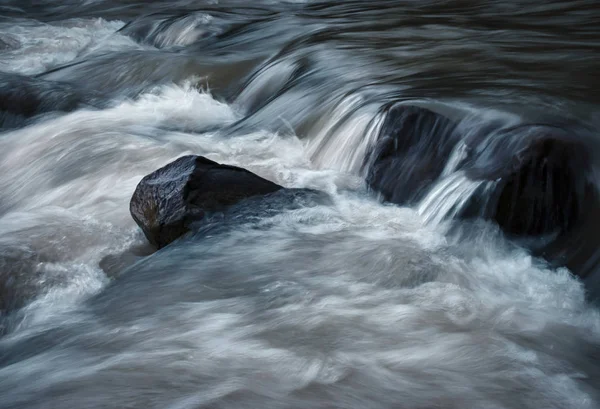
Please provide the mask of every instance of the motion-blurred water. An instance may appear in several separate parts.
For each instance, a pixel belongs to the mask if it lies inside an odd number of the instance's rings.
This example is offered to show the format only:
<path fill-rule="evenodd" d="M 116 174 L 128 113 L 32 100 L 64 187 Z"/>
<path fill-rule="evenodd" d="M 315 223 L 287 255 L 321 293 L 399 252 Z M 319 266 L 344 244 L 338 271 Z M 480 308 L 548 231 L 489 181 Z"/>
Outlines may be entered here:
<path fill-rule="evenodd" d="M 484 182 L 469 181 L 451 165 L 423 199 L 410 208 L 384 204 L 365 188 L 363 163 L 383 121 L 381 108 L 393 101 L 403 101 L 436 110 L 458 121 L 465 135 L 491 124 L 500 129 L 549 118 L 584 124 L 593 140 L 599 127 L 600 13 L 594 0 L 508 1 L 411 0 L 279 1 L 3 0 L 0 4 L 0 116 L 0 273 L 3 308 L 12 303 L 10 288 L 18 281 L 32 296 L 13 313 L 3 315 L 0 343 L 0 408 L 158 408 L 181 409 L 215 408 L 600 409 L 600 312 L 586 300 L 583 283 L 564 268 L 554 269 L 504 238 L 494 223 L 448 220 Z M 311 187 L 331 194 L 331 203 L 276 214 L 236 228 L 198 233 L 153 254 L 129 213 L 129 199 L 140 178 L 176 158 L 191 153 L 247 169 L 287 187 Z"/>

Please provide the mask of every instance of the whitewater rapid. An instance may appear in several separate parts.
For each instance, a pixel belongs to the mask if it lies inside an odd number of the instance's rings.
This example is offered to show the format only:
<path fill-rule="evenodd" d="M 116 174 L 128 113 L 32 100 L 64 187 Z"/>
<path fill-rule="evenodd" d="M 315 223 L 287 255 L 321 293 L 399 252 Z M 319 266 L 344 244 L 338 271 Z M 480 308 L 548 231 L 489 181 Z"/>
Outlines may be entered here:
<path fill-rule="evenodd" d="M 381 103 L 370 88 L 347 96 L 344 89 L 321 96 L 319 78 L 298 90 L 303 71 L 283 59 L 268 63 L 248 77 L 247 86 L 229 100 L 205 78 L 196 77 L 195 63 L 177 65 L 168 54 L 154 66 L 156 74 L 168 66 L 174 76 L 151 86 L 140 80 L 132 92 L 107 87 L 97 103 L 67 112 L 49 113 L 0 134 L 0 268 L 29 276 L 38 295 L 2 321 L 0 344 L 0 409 L 51 408 L 291 408 L 522 409 L 529 408 L 596 409 L 600 407 L 600 311 L 586 300 L 584 283 L 565 268 L 552 268 L 505 238 L 498 227 L 487 221 L 470 221 L 456 227 L 450 221 L 469 196 L 489 183 L 468 181 L 456 167 L 462 155 L 459 146 L 441 178 L 416 207 L 382 203 L 364 184 L 364 160 L 382 125 Z M 217 162 L 240 166 L 285 187 L 318 189 L 330 195 L 331 203 L 287 211 L 233 229 L 199 231 L 155 253 L 129 214 L 129 199 L 141 178 L 182 155 L 199 154 Z M 82 74 L 72 82 L 84 81 L 89 72 L 119 52 L 148 58 L 163 46 L 186 46 L 189 42 L 177 32 L 174 41 L 149 46 L 117 31 L 128 23 L 120 19 L 79 18 L 56 22 L 8 19 L 0 23 L 0 39 L 10 37 L 18 47 L 0 53 L 0 71 L 62 81 L 69 72 L 45 72 L 74 61 L 82 61 Z M 415 103 L 467 116 L 460 126 L 473 127 L 491 119 L 510 124 L 517 117 L 495 108 L 423 99 Z M 124 58 L 122 67 L 114 70 L 115 85 L 139 80 Z M 242 77 L 247 68 L 219 79 Z M 89 76 L 89 84 L 101 83 L 101 77 Z"/>

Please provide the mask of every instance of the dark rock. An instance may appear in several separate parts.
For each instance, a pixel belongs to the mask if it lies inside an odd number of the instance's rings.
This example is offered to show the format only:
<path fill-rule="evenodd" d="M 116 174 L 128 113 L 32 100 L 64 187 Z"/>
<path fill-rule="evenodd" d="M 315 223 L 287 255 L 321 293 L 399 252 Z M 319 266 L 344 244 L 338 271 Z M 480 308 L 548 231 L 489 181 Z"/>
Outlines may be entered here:
<path fill-rule="evenodd" d="M 387 109 L 386 116 L 376 143 L 370 150 L 365 165 L 367 169 L 367 175 L 366 180 L 369 187 L 380 194 L 383 200 L 402 205 L 414 203 L 423 197 L 428 187 L 440 176 L 457 141 L 456 124 L 447 118 L 439 114 L 420 107 L 396 104 Z"/>
<path fill-rule="evenodd" d="M 422 108 L 397 104 L 388 109 L 377 143 L 371 150 L 366 164 L 368 186 L 381 194 L 383 199 L 398 204 L 412 204 L 420 200 L 434 182 L 439 179 L 459 141 L 465 144 L 465 156 L 455 165 L 471 179 L 489 181 L 486 187 L 478 190 L 457 215 L 461 219 L 485 219 L 495 222 L 512 241 L 530 250 L 534 256 L 542 257 L 555 267 L 566 266 L 575 274 L 585 279 L 594 297 L 600 298 L 600 241 L 595 227 L 600 223 L 600 196 L 595 179 L 596 153 L 598 147 L 592 132 L 576 124 L 524 124 L 504 128 L 501 123 L 487 122 L 463 136 L 458 134 L 456 125 L 441 115 Z"/>
<path fill-rule="evenodd" d="M 0 73 L 0 128 L 13 128 L 22 125 L 29 119 L 39 115 L 51 112 L 69 112 L 85 106 L 95 106 L 95 97 L 89 93 L 82 93 L 70 85 L 16 74 Z"/>
<path fill-rule="evenodd" d="M 485 206 L 480 213 L 496 221 L 506 233 L 517 236 L 539 236 L 570 231 L 584 213 L 592 193 L 591 176 L 592 172 L 590 152 L 581 139 L 575 138 L 562 129 L 549 126 L 533 125 L 522 125 L 488 135 L 487 139 L 472 148 L 464 168 L 470 179 L 495 181 L 492 189 L 485 192 Z"/>
<path fill-rule="evenodd" d="M 595 227 L 600 221 L 600 199 L 594 179 L 594 148 L 589 138 L 583 136 L 575 129 L 564 129 L 558 126 L 526 124 L 494 132 L 477 144 L 473 143 L 464 170 L 470 179 L 494 181 L 492 187 L 473 198 L 460 217 L 482 217 L 496 222 L 507 236 L 532 251 L 534 255 L 543 257 L 555 266 L 566 266 L 575 274 L 585 278 L 597 269 L 600 259 L 600 242 Z"/>
<path fill-rule="evenodd" d="M 219 164 L 200 156 L 191 155 L 182 157 L 143 178 L 137 187 L 130 202 L 130 209 L 132 216 L 152 244 L 159 248 L 163 247 L 189 231 L 192 223 L 197 223 L 212 213 L 221 212 L 245 199 L 278 191 L 283 188 L 242 168 Z"/>

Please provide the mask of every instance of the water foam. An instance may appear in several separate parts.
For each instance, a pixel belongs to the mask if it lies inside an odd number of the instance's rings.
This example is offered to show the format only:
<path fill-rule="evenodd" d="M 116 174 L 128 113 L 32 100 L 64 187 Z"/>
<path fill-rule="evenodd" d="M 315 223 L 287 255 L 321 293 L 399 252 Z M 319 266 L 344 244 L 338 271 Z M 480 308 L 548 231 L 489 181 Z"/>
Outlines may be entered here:
<path fill-rule="evenodd" d="M 124 23 L 120 21 L 108 21 L 101 19 L 74 19 L 56 24 L 46 24 L 31 20 L 22 21 L 18 24 L 6 23 L 0 23 L 0 33 L 9 36 L 19 42 L 19 47 L 13 50 L 3 52 L 0 61 L 0 71 L 17 73 L 29 75 L 38 74 L 72 61 L 87 54 L 94 53 L 140 48 L 140 46 L 128 37 L 116 34 L 117 30 L 122 27 Z"/>

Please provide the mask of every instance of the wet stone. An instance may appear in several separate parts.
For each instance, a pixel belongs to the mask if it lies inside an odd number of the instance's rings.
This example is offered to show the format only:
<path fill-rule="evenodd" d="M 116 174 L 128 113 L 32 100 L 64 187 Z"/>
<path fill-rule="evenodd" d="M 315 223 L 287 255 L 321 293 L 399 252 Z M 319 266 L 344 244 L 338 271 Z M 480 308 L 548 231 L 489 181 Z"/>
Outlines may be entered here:
<path fill-rule="evenodd" d="M 188 232 L 192 223 L 196 224 L 205 218 L 207 214 L 223 211 L 245 199 L 275 192 L 284 188 L 243 169 L 235 166 L 223 165 L 200 156 L 191 155 L 180 158 L 143 178 L 137 187 L 130 202 L 130 210 L 132 216 L 150 242 L 160 249 Z"/>

